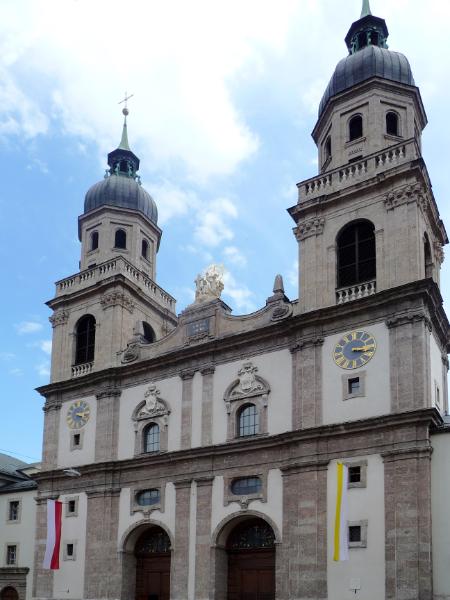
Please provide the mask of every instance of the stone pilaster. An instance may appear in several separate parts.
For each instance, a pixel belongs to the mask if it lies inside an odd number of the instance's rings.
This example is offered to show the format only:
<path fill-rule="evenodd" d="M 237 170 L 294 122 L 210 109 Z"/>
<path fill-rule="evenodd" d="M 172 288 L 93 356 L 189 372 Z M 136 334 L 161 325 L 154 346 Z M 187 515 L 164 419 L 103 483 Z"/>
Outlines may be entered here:
<path fill-rule="evenodd" d="M 314 338 L 308 340 L 300 341 L 291 348 L 292 359 L 293 379 L 293 400 L 292 413 L 293 429 L 299 429 L 318 426 L 322 424 L 322 352 L 323 338 Z"/>
<path fill-rule="evenodd" d="M 211 366 L 201 370 L 202 378 L 202 416 L 201 439 L 202 446 L 212 445 L 212 417 L 213 395 L 214 372 L 216 367 Z"/>
<path fill-rule="evenodd" d="M 121 390 L 117 388 L 108 388 L 97 393 L 96 433 L 95 450 L 95 462 L 101 462 L 108 461 L 117 459 L 118 445 L 119 417 L 119 405 Z"/>
<path fill-rule="evenodd" d="M 431 448 L 421 447 L 384 453 L 385 483 L 385 534 L 386 538 L 385 549 L 386 571 L 386 600 L 432 600 L 433 596 L 431 540 Z"/>
<path fill-rule="evenodd" d="M 175 534 L 175 545 L 172 556 L 171 575 L 171 600 L 186 600 L 188 596 L 189 562 L 190 509 L 190 502 L 192 481 L 191 478 L 174 482 L 176 490 Z"/>
<path fill-rule="evenodd" d="M 181 449 L 187 449 L 191 447 L 192 425 L 192 409 L 193 387 L 193 378 L 195 374 L 195 370 L 190 370 L 181 372 L 182 384 L 182 411 L 181 434 Z"/>
<path fill-rule="evenodd" d="M 289 466 L 283 469 L 283 540 L 281 548 L 277 555 L 276 575 L 277 597 L 281 600 L 289 600 L 294 598 L 300 600 L 317 600 L 327 598 L 327 469 L 328 461 L 312 461 Z"/>
<path fill-rule="evenodd" d="M 53 571 L 42 568 L 45 552 L 47 532 L 47 499 L 58 499 L 54 496 L 45 495 L 35 498 L 36 504 L 36 518 L 35 541 L 33 581 L 33 587 L 32 596 L 36 598 L 53 598 Z"/>
<path fill-rule="evenodd" d="M 48 398 L 43 409 L 44 411 L 44 421 L 43 444 L 42 467 L 43 470 L 50 470 L 57 467 L 58 445 L 60 418 L 61 402 L 54 398 Z"/>
<path fill-rule="evenodd" d="M 120 489 L 116 488 L 107 489 L 87 492 L 88 500 L 87 508 L 85 574 L 84 587 L 84 599 L 116 599 L 121 597 L 121 584 L 122 576 L 117 546 L 119 515 L 119 505 Z"/>
<path fill-rule="evenodd" d="M 195 574 L 195 600 L 208 600 L 210 596 L 211 574 L 211 516 L 212 494 L 212 488 L 214 477 L 196 478 L 197 491 L 196 524 L 196 551 Z"/>

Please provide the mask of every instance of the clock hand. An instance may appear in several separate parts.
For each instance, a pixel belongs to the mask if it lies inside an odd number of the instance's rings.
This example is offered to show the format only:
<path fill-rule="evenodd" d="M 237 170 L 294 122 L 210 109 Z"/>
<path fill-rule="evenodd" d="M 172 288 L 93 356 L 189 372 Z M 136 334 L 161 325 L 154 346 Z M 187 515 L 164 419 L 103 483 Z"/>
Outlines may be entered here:
<path fill-rule="evenodd" d="M 368 346 L 356 347 L 352 348 L 352 351 L 355 352 L 366 352 L 374 348 L 373 344 Z"/>
<path fill-rule="evenodd" d="M 75 416 L 78 416 L 84 418 L 84 417 L 86 413 L 84 412 L 81 412 L 75 413 Z"/>

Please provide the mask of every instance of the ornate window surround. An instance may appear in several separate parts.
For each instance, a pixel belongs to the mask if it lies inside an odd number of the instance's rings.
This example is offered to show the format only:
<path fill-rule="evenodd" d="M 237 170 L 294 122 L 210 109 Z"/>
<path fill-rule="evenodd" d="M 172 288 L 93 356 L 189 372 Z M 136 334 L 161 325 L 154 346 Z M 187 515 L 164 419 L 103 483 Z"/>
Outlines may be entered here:
<path fill-rule="evenodd" d="M 166 482 L 159 480 L 155 481 L 149 480 L 144 481 L 134 486 L 130 487 L 130 516 L 140 512 L 146 517 L 150 516 L 152 512 L 157 510 L 164 514 L 165 510 L 165 498 Z M 159 503 L 143 506 L 138 504 L 137 499 L 138 494 L 149 489 L 158 489 L 160 494 L 160 499 Z"/>
<path fill-rule="evenodd" d="M 246 361 L 242 365 L 238 372 L 238 378 L 231 383 L 226 390 L 224 396 L 228 418 L 227 429 L 227 441 L 238 439 L 249 439 L 256 436 L 240 437 L 238 429 L 238 416 L 242 407 L 249 404 L 254 404 L 258 410 L 259 418 L 259 433 L 254 435 L 263 435 L 268 433 L 268 429 L 267 408 L 270 389 L 268 382 L 257 374 L 258 368 L 250 361 Z"/>
<path fill-rule="evenodd" d="M 246 510 L 251 502 L 255 500 L 259 500 L 264 503 L 267 503 L 268 489 L 268 468 L 263 470 L 256 470 L 251 467 L 247 467 L 232 475 L 224 475 L 224 506 L 228 506 L 231 502 L 237 502 L 240 506 L 242 510 Z M 261 481 L 261 489 L 258 493 L 246 495 L 239 495 L 233 494 L 231 487 L 233 481 L 247 477 L 258 477 Z"/>
<path fill-rule="evenodd" d="M 160 397 L 160 393 L 155 384 L 150 384 L 144 395 L 144 400 L 139 403 L 133 412 L 132 416 L 135 432 L 135 455 L 147 454 L 144 450 L 144 431 L 148 425 L 155 424 L 159 425 L 160 435 L 160 446 L 159 453 L 167 451 L 168 445 L 168 430 L 169 416 L 171 412 L 170 408 L 167 402 Z"/>

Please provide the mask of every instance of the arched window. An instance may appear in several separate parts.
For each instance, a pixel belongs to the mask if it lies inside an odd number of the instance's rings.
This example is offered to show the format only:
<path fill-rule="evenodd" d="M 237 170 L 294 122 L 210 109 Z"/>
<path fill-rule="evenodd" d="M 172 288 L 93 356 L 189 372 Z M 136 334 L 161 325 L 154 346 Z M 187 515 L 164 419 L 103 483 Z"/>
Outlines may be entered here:
<path fill-rule="evenodd" d="M 260 477 L 247 477 L 233 480 L 231 487 L 231 492 L 235 495 L 246 495 L 256 494 L 260 492 L 262 487 L 262 483 Z"/>
<path fill-rule="evenodd" d="M 352 141 L 361 138 L 363 135 L 363 120 L 361 115 L 356 115 L 350 119 L 349 126 L 349 140 Z"/>
<path fill-rule="evenodd" d="M 160 449 L 160 429 L 158 424 L 152 423 L 145 428 L 143 437 L 144 445 L 144 452 L 158 452 Z"/>
<path fill-rule="evenodd" d="M 350 224 L 343 229 L 339 235 L 337 241 L 338 263 L 338 273 L 337 282 L 338 288 L 346 287 L 352 285 L 369 281 L 376 278 L 376 251 L 374 225 L 367 221 L 358 221 Z"/>
<path fill-rule="evenodd" d="M 91 362 L 94 360 L 95 346 L 95 335 L 96 323 L 95 318 L 91 315 L 86 315 L 79 320 L 75 329 L 76 343 L 75 364 L 81 364 Z"/>
<path fill-rule="evenodd" d="M 367 34 L 366 32 L 362 32 L 358 34 L 358 49 L 362 49 L 367 46 Z"/>
<path fill-rule="evenodd" d="M 136 496 L 136 501 L 138 505 L 143 506 L 149 506 L 160 503 L 161 498 L 159 489 L 150 489 L 148 490 L 143 490 L 139 492 Z"/>
<path fill-rule="evenodd" d="M 90 250 L 92 251 L 98 249 L 99 241 L 99 235 L 98 231 L 94 231 L 91 235 L 91 241 Z"/>
<path fill-rule="evenodd" d="M 124 249 L 126 249 L 126 232 L 122 229 L 118 229 L 115 233 L 115 248 Z"/>
<path fill-rule="evenodd" d="M 171 548 L 170 538 L 168 536 L 166 532 L 159 527 L 153 527 L 143 533 L 136 544 L 135 553 L 137 557 L 143 557 L 143 558 L 157 554 L 169 553 Z M 152 598 L 151 594 L 148 598 Z"/>
<path fill-rule="evenodd" d="M 424 233 L 424 249 L 425 271 L 425 278 L 431 278 L 433 274 L 433 262 L 432 258 L 431 247 L 427 233 Z"/>
<path fill-rule="evenodd" d="M 152 327 L 146 322 L 142 322 L 144 337 L 145 341 L 149 343 L 153 343 L 156 339 L 156 336 L 154 331 Z"/>
<path fill-rule="evenodd" d="M 238 418 L 238 436 L 242 437 L 255 435 L 259 433 L 259 416 L 257 408 L 254 404 L 247 404 L 240 410 Z"/>
<path fill-rule="evenodd" d="M 141 256 L 147 260 L 149 259 L 149 244 L 147 240 L 143 239 L 142 241 L 141 250 Z"/>
<path fill-rule="evenodd" d="M 399 136 L 399 118 L 397 114 L 393 112 L 388 112 L 386 115 L 386 130 L 387 134 L 395 136 Z"/>
<path fill-rule="evenodd" d="M 325 143 L 324 150 L 324 156 L 326 162 L 330 157 L 331 159 L 332 152 L 331 137 L 329 136 L 326 141 Z"/>

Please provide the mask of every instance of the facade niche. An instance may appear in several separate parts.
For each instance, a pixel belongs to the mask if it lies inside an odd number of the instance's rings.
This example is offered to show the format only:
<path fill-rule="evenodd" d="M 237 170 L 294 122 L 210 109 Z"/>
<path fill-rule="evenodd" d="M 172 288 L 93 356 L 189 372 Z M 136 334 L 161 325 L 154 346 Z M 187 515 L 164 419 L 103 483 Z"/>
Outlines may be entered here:
<path fill-rule="evenodd" d="M 267 410 L 268 396 L 270 392 L 270 387 L 267 381 L 257 375 L 258 369 L 252 362 L 245 362 L 238 372 L 238 379 L 234 380 L 227 389 L 224 396 L 228 416 L 227 439 L 229 440 L 241 437 L 247 437 L 260 434 L 264 434 L 268 432 L 267 419 Z"/>
<path fill-rule="evenodd" d="M 99 243 L 99 235 L 98 231 L 94 231 L 91 235 L 91 240 L 90 251 L 93 251 L 98 249 Z"/>
<path fill-rule="evenodd" d="M 75 338 L 76 342 L 75 355 L 75 365 L 93 362 L 95 354 L 95 342 L 96 320 L 92 315 L 84 315 L 77 323 L 75 329 Z"/>
<path fill-rule="evenodd" d="M 397 113 L 391 111 L 386 114 L 386 132 L 388 135 L 397 136 L 397 137 L 400 135 L 399 130 L 399 118 Z"/>
<path fill-rule="evenodd" d="M 143 239 L 142 241 L 141 248 L 141 254 L 144 259 L 148 260 L 150 258 L 148 257 L 149 251 L 149 245 L 147 240 Z"/>

